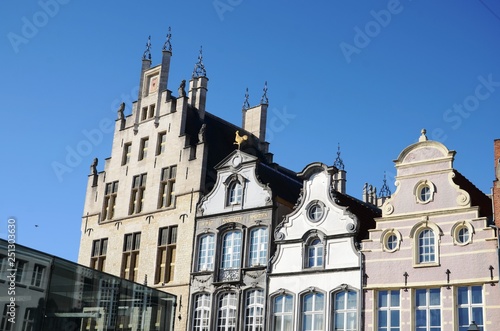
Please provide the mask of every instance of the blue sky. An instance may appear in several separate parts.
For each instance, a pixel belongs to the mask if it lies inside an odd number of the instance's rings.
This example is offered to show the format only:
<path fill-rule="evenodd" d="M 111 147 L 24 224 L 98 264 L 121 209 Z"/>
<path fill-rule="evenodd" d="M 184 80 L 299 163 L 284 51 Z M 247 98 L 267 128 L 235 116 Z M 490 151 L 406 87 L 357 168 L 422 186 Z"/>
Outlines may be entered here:
<path fill-rule="evenodd" d="M 106 2 L 67 0 L 17 1 L 5 0 L 0 4 L 0 63 L 3 124 L 1 131 L 3 154 L 2 171 L 6 184 L 2 194 L 0 237 L 7 237 L 7 219 L 15 216 L 19 243 L 75 261 L 77 257 L 85 192 L 90 165 L 94 157 L 100 158 L 99 171 L 111 151 L 112 133 L 100 127 L 108 121 L 114 121 L 119 103 L 125 100 L 129 114 L 131 102 L 136 99 L 141 61 L 147 39 L 151 35 L 153 65 L 158 64 L 168 27 L 172 29 L 173 54 L 168 87 L 176 95 L 180 80 L 189 80 L 201 46 L 209 83 L 206 110 L 236 124 L 241 125 L 241 108 L 247 86 L 251 105 L 258 104 L 267 80 L 269 101 L 268 136 L 276 162 L 298 172 L 315 160 L 332 165 L 339 145 L 347 174 L 347 193 L 359 198 L 365 181 L 380 188 L 386 171 L 389 186 L 394 191 L 394 160 L 405 147 L 417 141 L 423 127 L 429 138 L 440 141 L 456 152 L 455 168 L 488 194 L 494 179 L 493 140 L 500 137 L 495 125 L 499 123 L 500 87 L 500 3 L 494 0 L 430 1 L 305 1 L 217 0 Z M 65 165 L 65 171 L 54 171 L 54 165 Z"/>

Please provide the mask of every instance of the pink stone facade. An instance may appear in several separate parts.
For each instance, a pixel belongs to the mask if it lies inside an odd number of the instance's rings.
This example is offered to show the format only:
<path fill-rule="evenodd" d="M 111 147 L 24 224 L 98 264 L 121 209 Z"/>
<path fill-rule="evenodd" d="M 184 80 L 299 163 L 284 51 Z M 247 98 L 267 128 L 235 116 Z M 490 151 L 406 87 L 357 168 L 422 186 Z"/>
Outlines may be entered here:
<path fill-rule="evenodd" d="M 424 132 L 418 142 L 406 148 L 395 161 L 397 191 L 382 205 L 382 217 L 376 219 L 376 228 L 370 231 L 370 237 L 362 243 L 365 260 L 365 287 L 364 325 L 366 330 L 440 330 L 465 331 L 473 320 L 481 330 L 498 330 L 500 323 L 500 291 L 496 232 L 492 225 L 491 199 L 476 188 L 463 176 L 453 168 L 454 151 L 450 151 L 441 143 L 427 140 Z"/>

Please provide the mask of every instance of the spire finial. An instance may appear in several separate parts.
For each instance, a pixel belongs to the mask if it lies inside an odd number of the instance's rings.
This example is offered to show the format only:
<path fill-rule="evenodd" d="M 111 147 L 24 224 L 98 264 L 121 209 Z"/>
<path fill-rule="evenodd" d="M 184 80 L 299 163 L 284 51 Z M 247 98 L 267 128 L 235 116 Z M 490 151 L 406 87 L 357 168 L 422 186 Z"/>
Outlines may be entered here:
<path fill-rule="evenodd" d="M 250 108 L 249 99 L 248 86 L 246 89 L 245 95 L 245 99 L 243 105 L 243 110 L 249 109 Z"/>
<path fill-rule="evenodd" d="M 172 52 L 171 38 L 172 36 L 171 31 L 171 27 L 169 27 L 168 30 L 168 32 L 166 36 L 166 40 L 163 46 L 163 51 L 167 51 Z"/>
<path fill-rule="evenodd" d="M 266 104 L 266 106 L 269 102 L 267 95 L 267 90 L 268 90 L 267 86 L 267 82 L 266 80 L 264 86 L 263 90 L 263 94 L 261 99 L 260 104 Z"/>
<path fill-rule="evenodd" d="M 344 170 L 344 165 L 343 161 L 340 156 L 340 145 L 338 142 L 338 147 L 337 156 L 335 160 L 333 165 L 339 170 Z"/>
<path fill-rule="evenodd" d="M 200 51 L 198 57 L 198 61 L 195 65 L 192 76 L 192 78 L 205 77 L 206 77 L 206 70 L 203 64 L 202 46 L 200 46 Z"/>
<path fill-rule="evenodd" d="M 419 138 L 419 142 L 426 141 L 428 140 L 426 134 L 426 129 L 422 129 L 421 132 L 421 136 Z"/>
<path fill-rule="evenodd" d="M 152 37 L 148 36 L 148 40 L 146 46 L 146 50 L 144 52 L 143 56 L 143 60 L 147 59 L 151 60 L 151 51 L 150 53 L 151 47 L 151 38 Z"/>
<path fill-rule="evenodd" d="M 379 193 L 379 197 L 390 197 L 391 195 L 391 191 L 387 185 L 386 174 L 384 170 L 384 175 L 383 184 Z"/>

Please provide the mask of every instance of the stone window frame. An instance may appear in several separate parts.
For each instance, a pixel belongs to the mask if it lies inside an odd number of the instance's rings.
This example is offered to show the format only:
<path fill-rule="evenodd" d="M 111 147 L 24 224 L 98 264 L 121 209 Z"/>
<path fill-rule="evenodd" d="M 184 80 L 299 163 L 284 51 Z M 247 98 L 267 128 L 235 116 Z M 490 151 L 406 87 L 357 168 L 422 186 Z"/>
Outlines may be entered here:
<path fill-rule="evenodd" d="M 400 250 L 402 240 L 402 236 L 400 232 L 399 231 L 392 228 L 391 229 L 387 229 L 383 231 L 381 235 L 380 240 L 382 247 L 383 252 L 393 253 L 399 250 Z M 389 240 L 391 236 L 395 236 L 397 241 L 396 243 L 396 247 L 392 249 L 388 246 Z"/>
<path fill-rule="evenodd" d="M 453 239 L 453 244 L 459 246 L 465 246 L 472 243 L 473 241 L 473 236 L 475 232 L 474 228 L 470 222 L 463 220 L 465 221 L 458 222 L 453 225 L 451 229 L 451 235 Z M 463 229 L 467 229 L 469 237 L 468 238 L 465 242 L 461 242 L 459 239 L 460 230 L 462 230 Z"/>
<path fill-rule="evenodd" d="M 414 190 L 414 194 L 416 201 L 417 204 L 427 204 L 433 201 L 434 201 L 435 194 L 436 192 L 436 188 L 434 184 L 429 180 L 421 180 L 415 185 Z M 422 190 L 426 189 L 427 187 L 429 190 L 428 195 L 430 196 L 426 199 L 422 199 Z"/>

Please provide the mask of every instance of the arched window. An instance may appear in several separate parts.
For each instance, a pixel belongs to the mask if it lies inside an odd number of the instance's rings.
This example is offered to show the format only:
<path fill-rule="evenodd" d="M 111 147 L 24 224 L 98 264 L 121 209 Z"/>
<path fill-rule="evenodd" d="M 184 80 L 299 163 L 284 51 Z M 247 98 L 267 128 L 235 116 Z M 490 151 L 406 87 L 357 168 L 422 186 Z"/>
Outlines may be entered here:
<path fill-rule="evenodd" d="M 302 331 L 315 331 L 324 330 L 324 294 L 317 292 L 313 292 L 307 294 L 303 296 L 302 301 Z"/>
<path fill-rule="evenodd" d="M 323 261 L 324 253 L 323 244 L 320 239 L 313 239 L 310 243 L 307 248 L 307 267 L 311 268 L 314 267 L 319 267 L 323 266 Z"/>
<path fill-rule="evenodd" d="M 276 296 L 273 300 L 273 330 L 278 331 L 293 331 L 293 299 L 292 295 L 288 294 L 281 294 L 283 295 Z"/>
<path fill-rule="evenodd" d="M 334 331 L 357 331 L 357 292 L 350 290 L 346 290 L 334 293 L 333 297 L 334 307 Z"/>
<path fill-rule="evenodd" d="M 235 181 L 231 182 L 228 188 L 228 193 L 227 204 L 230 205 L 241 204 L 242 198 L 242 186 L 240 182 L 236 180 L 233 180 Z"/>
<path fill-rule="evenodd" d="M 267 263 L 268 236 L 267 228 L 263 227 L 258 227 L 260 228 L 255 228 L 250 231 L 249 254 L 249 266 L 257 266 L 266 265 Z"/>
<path fill-rule="evenodd" d="M 428 228 L 426 228 L 419 233 L 418 238 L 418 263 L 431 263 L 436 261 L 435 250 L 435 238 L 434 234 L 432 230 Z"/>
<path fill-rule="evenodd" d="M 192 321 L 194 331 L 208 331 L 210 322 L 211 300 L 210 295 L 206 293 L 200 293 L 202 294 L 197 294 L 194 298 L 193 323 Z"/>
<path fill-rule="evenodd" d="M 218 313 L 217 318 L 217 331 L 236 331 L 237 313 L 237 303 L 238 305 L 236 294 L 232 292 L 224 292 L 219 296 L 217 309 Z"/>
<path fill-rule="evenodd" d="M 245 311 L 245 331 L 262 331 L 264 327 L 264 292 L 262 289 L 248 290 L 246 294 Z"/>
<path fill-rule="evenodd" d="M 214 265 L 214 253 L 215 247 L 214 238 L 214 234 L 206 234 L 199 237 L 198 250 L 198 254 L 197 271 L 213 271 Z"/>

